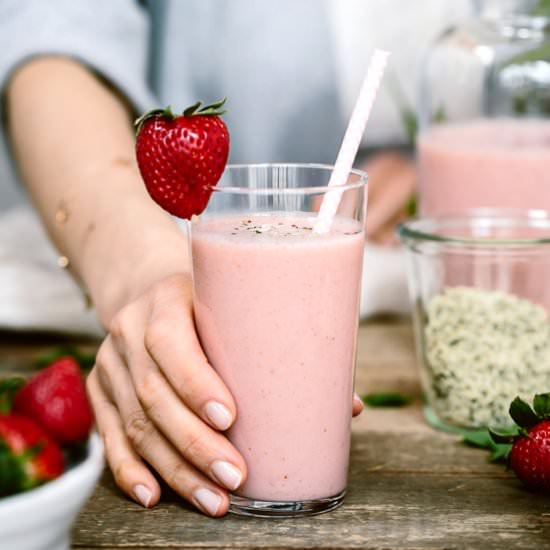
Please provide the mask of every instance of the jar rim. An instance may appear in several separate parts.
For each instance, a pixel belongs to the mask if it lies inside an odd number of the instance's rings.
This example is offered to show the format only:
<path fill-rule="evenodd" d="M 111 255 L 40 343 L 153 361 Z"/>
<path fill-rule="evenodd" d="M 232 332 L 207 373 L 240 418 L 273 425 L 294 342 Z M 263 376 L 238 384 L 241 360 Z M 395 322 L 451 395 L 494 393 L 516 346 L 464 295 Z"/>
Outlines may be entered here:
<path fill-rule="evenodd" d="M 512 247 L 550 245 L 550 211 L 538 209 L 521 210 L 517 209 L 478 208 L 465 211 L 461 213 L 413 219 L 399 225 L 397 232 L 402 243 L 409 244 L 424 242 L 429 242 L 452 246 L 485 247 Z M 466 227 L 472 229 L 481 235 L 495 229 L 521 229 L 540 230 L 542 236 L 525 238 L 465 237 L 457 234 L 453 235 L 451 231 Z"/>
<path fill-rule="evenodd" d="M 269 173 L 287 170 L 306 171 L 316 171 L 330 175 L 334 169 L 333 165 L 317 163 L 244 163 L 240 164 L 228 164 L 218 184 L 212 191 L 217 194 L 252 195 L 308 195 L 325 194 L 331 191 L 337 191 L 343 193 L 350 190 L 368 187 L 368 174 L 361 170 L 353 168 L 349 171 L 348 178 L 352 176 L 356 179 L 342 184 L 331 186 L 326 185 L 287 187 L 251 187 L 235 185 L 223 185 L 224 174 L 234 172 L 261 171 Z"/>

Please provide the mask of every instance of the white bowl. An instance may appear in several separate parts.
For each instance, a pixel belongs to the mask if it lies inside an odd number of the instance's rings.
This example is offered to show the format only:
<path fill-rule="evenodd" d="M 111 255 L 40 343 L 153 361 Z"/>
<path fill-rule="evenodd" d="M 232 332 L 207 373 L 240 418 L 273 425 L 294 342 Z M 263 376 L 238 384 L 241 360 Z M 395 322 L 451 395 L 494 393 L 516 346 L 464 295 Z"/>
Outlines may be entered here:
<path fill-rule="evenodd" d="M 56 479 L 37 488 L 21 494 L 0 499 L 0 550 L 68 550 L 71 526 L 80 510 L 91 493 L 104 467 L 102 443 L 98 435 L 94 432 L 89 439 L 87 456 L 83 461 Z"/>

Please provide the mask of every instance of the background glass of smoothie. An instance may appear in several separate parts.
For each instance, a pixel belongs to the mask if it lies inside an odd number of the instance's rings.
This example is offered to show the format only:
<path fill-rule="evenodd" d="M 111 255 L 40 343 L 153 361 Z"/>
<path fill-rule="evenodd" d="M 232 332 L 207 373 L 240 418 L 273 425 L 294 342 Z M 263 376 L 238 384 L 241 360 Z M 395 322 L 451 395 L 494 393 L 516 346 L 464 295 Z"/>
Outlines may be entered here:
<path fill-rule="evenodd" d="M 347 483 L 355 357 L 364 237 L 366 173 L 353 172 L 343 190 L 340 207 L 329 234 L 318 234 L 312 229 L 333 168 L 319 165 L 268 164 L 228 166 L 204 213 L 189 224 L 193 259 L 195 320 L 200 339 L 209 360 L 233 394 L 237 405 L 237 419 L 227 435 L 248 462 L 248 480 L 231 498 L 231 511 L 238 514 L 280 517 L 320 513 L 337 507 L 343 500 Z"/>
<path fill-rule="evenodd" d="M 425 216 L 458 214 L 474 208 L 523 209 L 550 209 L 550 62 L 548 55 L 550 44 L 550 19 L 537 0 L 475 0 L 475 16 L 443 32 L 427 53 L 422 75 L 419 111 L 420 133 L 418 137 L 419 189 L 421 213 Z"/>
<path fill-rule="evenodd" d="M 532 209 L 550 210 L 550 122 L 539 120 L 522 120 L 499 118 L 435 126 L 421 135 L 418 142 L 421 209 L 423 215 L 433 216 L 464 212 L 475 208 Z"/>

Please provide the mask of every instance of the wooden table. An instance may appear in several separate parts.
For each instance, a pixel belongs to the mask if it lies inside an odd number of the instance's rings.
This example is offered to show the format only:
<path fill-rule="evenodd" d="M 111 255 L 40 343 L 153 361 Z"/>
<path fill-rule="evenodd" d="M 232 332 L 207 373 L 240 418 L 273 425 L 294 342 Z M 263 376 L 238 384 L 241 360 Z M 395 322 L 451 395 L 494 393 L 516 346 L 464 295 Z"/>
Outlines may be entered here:
<path fill-rule="evenodd" d="M 418 378 L 413 352 L 412 330 L 407 321 L 381 320 L 363 325 L 360 330 L 358 357 L 357 388 L 359 392 L 393 389 L 417 395 L 415 404 L 399 409 L 370 409 L 354 422 L 349 488 L 345 504 L 334 512 L 310 518 L 283 520 L 250 519 L 230 515 L 218 520 L 210 519 L 194 511 L 174 495 L 166 495 L 158 506 L 151 510 L 145 510 L 122 496 L 115 487 L 110 474 L 106 472 L 90 501 L 78 518 L 73 535 L 74 548 L 113 550 L 117 549 L 180 548 L 261 548 L 284 549 L 306 548 L 431 549 L 550 549 L 550 498 L 528 492 L 502 465 L 488 464 L 485 451 L 465 447 L 453 436 L 433 431 L 423 422 Z M 18 337 L 2 335 L 0 341 L 3 371 L 26 370 L 30 368 L 32 357 L 53 344 L 52 338 Z"/>

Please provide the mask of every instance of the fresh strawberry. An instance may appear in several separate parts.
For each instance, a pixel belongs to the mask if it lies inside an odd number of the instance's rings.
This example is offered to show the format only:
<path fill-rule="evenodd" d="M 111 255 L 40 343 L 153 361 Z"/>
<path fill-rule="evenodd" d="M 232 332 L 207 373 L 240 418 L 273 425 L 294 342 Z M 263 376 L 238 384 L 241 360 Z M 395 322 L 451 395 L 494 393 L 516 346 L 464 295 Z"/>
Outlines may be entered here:
<path fill-rule="evenodd" d="M 13 404 L 13 411 L 31 418 L 39 424 L 59 443 L 63 445 L 77 442 L 87 438 L 91 429 L 93 420 L 90 405 L 87 398 L 81 372 L 75 359 L 71 357 L 65 357 L 57 360 L 48 367 L 30 378 L 16 394 Z"/>
<path fill-rule="evenodd" d="M 534 411 L 528 404 L 518 397 L 510 405 L 510 415 L 519 427 L 508 434 L 490 433 L 497 443 L 511 443 L 511 449 L 509 455 L 509 464 L 520 480 L 529 487 L 539 491 L 550 492 L 550 393 L 535 395 L 533 402 Z"/>
<path fill-rule="evenodd" d="M 12 414 L 8 415 L 0 415 L 0 496 L 5 496 L 29 489 L 60 476 L 63 472 L 63 456 L 59 447 L 47 433 L 32 420 L 20 415 Z"/>
<path fill-rule="evenodd" d="M 534 489 L 550 492 L 550 420 L 546 420 L 541 422 L 529 430 L 527 435 L 522 437 L 515 442 L 510 453 L 510 465 L 520 480 L 530 487 Z"/>
<path fill-rule="evenodd" d="M 225 99 L 201 108 L 201 101 L 190 107 L 179 116 L 175 116 L 169 107 L 151 111 L 136 121 L 137 129 L 136 152 L 137 162 L 148 192 L 156 203 L 173 215 L 187 219 L 199 214 L 205 209 L 209 199 L 225 168 L 229 151 L 229 134 L 226 126 L 220 117 L 225 100 Z"/>

